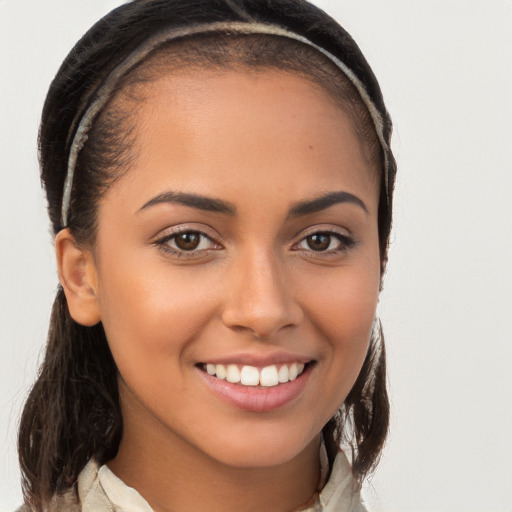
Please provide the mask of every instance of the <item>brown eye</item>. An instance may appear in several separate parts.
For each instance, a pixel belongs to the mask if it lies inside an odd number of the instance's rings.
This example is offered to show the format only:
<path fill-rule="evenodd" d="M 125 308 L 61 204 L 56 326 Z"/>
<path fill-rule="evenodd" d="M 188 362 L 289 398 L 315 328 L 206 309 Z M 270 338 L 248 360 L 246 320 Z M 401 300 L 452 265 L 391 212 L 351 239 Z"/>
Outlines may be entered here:
<path fill-rule="evenodd" d="M 201 241 L 201 234 L 197 232 L 186 232 L 175 236 L 174 239 L 175 245 L 180 249 L 186 251 L 191 251 L 197 249 Z"/>
<path fill-rule="evenodd" d="M 304 251 L 318 253 L 325 253 L 326 255 L 337 254 L 346 251 L 355 245 L 354 239 L 346 235 L 340 233 L 327 231 L 317 231 L 306 236 L 297 244 L 296 248 Z"/>
<path fill-rule="evenodd" d="M 222 247 L 206 234 L 200 231 L 184 230 L 177 232 L 168 234 L 157 240 L 154 243 L 161 251 L 173 257 L 180 257 L 201 258 L 213 250 L 220 250 Z"/>
<path fill-rule="evenodd" d="M 316 234 L 308 236 L 306 240 L 308 247 L 314 251 L 323 251 L 329 248 L 331 241 L 331 235 L 325 234 L 319 233 L 321 234 Z"/>

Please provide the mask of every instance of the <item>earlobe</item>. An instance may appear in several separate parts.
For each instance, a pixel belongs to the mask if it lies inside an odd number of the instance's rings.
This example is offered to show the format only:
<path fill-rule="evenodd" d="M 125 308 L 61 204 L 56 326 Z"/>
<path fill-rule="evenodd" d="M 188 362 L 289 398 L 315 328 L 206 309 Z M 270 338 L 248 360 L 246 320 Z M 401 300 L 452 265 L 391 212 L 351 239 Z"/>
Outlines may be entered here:
<path fill-rule="evenodd" d="M 91 251 L 79 247 L 67 227 L 58 233 L 55 240 L 55 247 L 58 266 L 59 280 L 65 293 L 71 317 L 78 323 L 85 326 L 92 326 L 101 321 L 101 313 L 98 300 L 98 285 L 96 265 Z"/>

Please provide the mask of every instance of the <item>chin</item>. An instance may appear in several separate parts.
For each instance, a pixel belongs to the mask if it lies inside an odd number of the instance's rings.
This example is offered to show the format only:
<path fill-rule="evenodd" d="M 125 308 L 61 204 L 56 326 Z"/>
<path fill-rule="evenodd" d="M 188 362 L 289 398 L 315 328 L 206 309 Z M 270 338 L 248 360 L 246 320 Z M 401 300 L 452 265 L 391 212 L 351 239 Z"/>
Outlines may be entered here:
<path fill-rule="evenodd" d="M 299 456 L 309 447 L 313 444 L 317 445 L 320 433 L 309 435 L 301 434 L 296 425 L 292 427 L 285 432 L 268 426 L 263 429 L 247 429 L 244 435 L 231 435 L 209 442 L 205 450 L 210 457 L 225 465 L 240 468 L 256 468 L 273 467 L 285 464 Z"/>

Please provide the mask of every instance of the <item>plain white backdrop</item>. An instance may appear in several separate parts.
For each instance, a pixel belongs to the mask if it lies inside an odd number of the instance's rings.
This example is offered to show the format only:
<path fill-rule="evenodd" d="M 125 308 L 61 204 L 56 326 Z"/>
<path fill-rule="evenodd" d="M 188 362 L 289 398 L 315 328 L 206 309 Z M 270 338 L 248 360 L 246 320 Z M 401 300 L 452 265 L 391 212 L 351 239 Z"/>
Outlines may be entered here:
<path fill-rule="evenodd" d="M 393 240 L 387 277 L 379 306 L 387 341 L 390 394 L 393 409 L 390 439 L 376 475 L 366 487 L 367 500 L 373 512 L 512 512 L 512 0 L 316 0 L 316 4 L 330 13 L 355 37 L 378 77 L 395 124 L 394 149 L 399 164 Z M 111 0 L 0 0 L 0 512 L 14 510 L 21 502 L 15 441 L 20 409 L 33 380 L 46 335 L 50 307 L 57 283 L 52 244 L 39 180 L 36 147 L 38 121 L 47 88 L 60 63 L 77 39 L 101 16 L 122 2 Z"/>

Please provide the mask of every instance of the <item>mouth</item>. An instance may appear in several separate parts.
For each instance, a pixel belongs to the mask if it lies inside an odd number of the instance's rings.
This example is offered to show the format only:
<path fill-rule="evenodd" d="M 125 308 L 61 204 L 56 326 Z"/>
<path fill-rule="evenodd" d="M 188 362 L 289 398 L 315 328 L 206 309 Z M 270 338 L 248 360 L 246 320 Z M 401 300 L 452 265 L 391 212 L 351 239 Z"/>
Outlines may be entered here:
<path fill-rule="evenodd" d="M 313 362 L 304 363 L 300 362 L 295 362 L 284 364 L 276 364 L 263 367 L 259 367 L 248 365 L 227 364 L 201 363 L 198 366 L 200 369 L 216 379 L 241 386 L 269 388 L 276 387 L 294 381 L 304 373 Z"/>
<path fill-rule="evenodd" d="M 222 359 L 205 360 L 196 364 L 196 370 L 207 388 L 222 401 L 243 410 L 250 412 L 263 413 L 274 411 L 293 404 L 299 400 L 315 372 L 316 360 L 300 354 L 295 355 L 284 352 L 275 352 L 267 355 L 259 354 L 241 354 L 226 356 Z"/>

